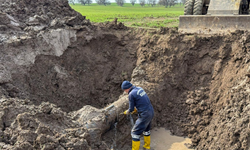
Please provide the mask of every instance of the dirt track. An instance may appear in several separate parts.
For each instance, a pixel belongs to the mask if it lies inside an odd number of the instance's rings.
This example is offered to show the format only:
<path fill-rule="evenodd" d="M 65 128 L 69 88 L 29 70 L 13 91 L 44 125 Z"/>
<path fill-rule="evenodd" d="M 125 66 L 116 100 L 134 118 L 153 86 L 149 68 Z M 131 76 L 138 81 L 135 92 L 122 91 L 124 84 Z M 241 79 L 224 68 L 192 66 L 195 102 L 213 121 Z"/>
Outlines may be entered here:
<path fill-rule="evenodd" d="M 103 133 L 100 138 L 93 141 L 90 133 L 84 128 L 83 123 L 75 120 L 73 114 L 86 105 L 91 105 L 100 109 L 117 100 L 122 93 L 119 86 L 123 80 L 131 80 L 133 84 L 143 87 L 149 95 L 155 110 L 155 116 L 153 122 L 153 127 L 164 127 L 170 130 L 173 134 L 183 136 L 185 135 L 192 139 L 192 145 L 198 150 L 212 149 L 247 150 L 249 146 L 249 109 L 250 105 L 249 92 L 249 85 L 250 69 L 248 65 L 250 58 L 250 34 L 246 31 L 239 31 L 226 35 L 213 35 L 179 34 L 176 29 L 162 28 L 158 30 L 130 29 L 115 21 L 111 23 L 94 26 L 82 16 L 71 9 L 66 0 L 60 1 L 41 0 L 38 2 L 26 0 L 22 0 L 15 3 L 0 1 L 1 6 L 0 13 L 0 25 L 1 32 L 0 37 L 0 93 L 1 97 L 0 112 L 0 142 L 0 146 L 4 149 L 18 149 L 22 150 L 35 149 L 91 149 L 110 149 L 113 144 L 115 130 L 113 124 L 108 132 Z M 121 119 L 117 124 L 117 139 L 116 143 L 118 149 L 130 149 L 131 142 L 130 135 L 130 127 L 126 119 Z"/>

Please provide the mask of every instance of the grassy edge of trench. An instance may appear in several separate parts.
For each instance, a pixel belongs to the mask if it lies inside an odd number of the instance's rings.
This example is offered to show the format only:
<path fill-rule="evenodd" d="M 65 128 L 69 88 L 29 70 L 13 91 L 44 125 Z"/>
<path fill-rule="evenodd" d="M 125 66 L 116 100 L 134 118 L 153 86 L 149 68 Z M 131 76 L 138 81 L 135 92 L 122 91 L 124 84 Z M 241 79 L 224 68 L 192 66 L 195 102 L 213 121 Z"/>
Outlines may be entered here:
<path fill-rule="evenodd" d="M 74 5 L 70 5 L 73 9 L 80 13 L 88 19 L 93 23 L 103 23 L 114 20 L 114 18 L 118 18 L 118 21 L 124 23 L 126 26 L 131 27 L 157 28 L 164 27 L 178 27 L 179 21 L 179 16 L 184 14 L 184 6 L 178 4 L 173 7 L 169 8 L 165 8 L 164 6 L 158 5 L 157 5 L 153 7 L 147 5 L 143 7 L 142 8 L 139 4 L 135 4 L 133 7 L 130 3 L 125 3 L 123 7 L 119 6 L 115 3 L 110 3 L 112 4 L 107 6 L 95 4 L 87 5 L 76 4 Z"/>

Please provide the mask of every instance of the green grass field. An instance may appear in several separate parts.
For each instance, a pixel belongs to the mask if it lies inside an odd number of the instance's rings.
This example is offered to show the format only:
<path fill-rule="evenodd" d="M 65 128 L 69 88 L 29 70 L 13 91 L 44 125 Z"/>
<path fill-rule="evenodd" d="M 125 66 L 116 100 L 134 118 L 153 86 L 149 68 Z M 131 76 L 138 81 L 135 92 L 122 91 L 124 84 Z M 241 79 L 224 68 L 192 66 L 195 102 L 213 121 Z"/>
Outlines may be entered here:
<path fill-rule="evenodd" d="M 174 27 L 178 26 L 179 21 L 178 17 L 184 13 L 184 6 L 182 5 L 174 5 L 176 6 L 170 8 L 166 8 L 163 6 L 158 5 L 153 7 L 147 5 L 143 7 L 142 8 L 139 4 L 135 4 L 135 6 L 133 6 L 129 3 L 124 4 L 123 8 L 119 6 L 115 3 L 110 3 L 112 4 L 107 6 L 95 4 L 87 5 L 86 6 L 78 4 L 74 5 L 70 5 L 72 8 L 79 12 L 88 19 L 90 19 L 91 22 L 96 23 L 105 22 L 114 20 L 114 18 L 118 18 L 118 22 L 123 22 L 126 26 L 135 27 L 146 27 L 150 28 L 169 27 Z"/>

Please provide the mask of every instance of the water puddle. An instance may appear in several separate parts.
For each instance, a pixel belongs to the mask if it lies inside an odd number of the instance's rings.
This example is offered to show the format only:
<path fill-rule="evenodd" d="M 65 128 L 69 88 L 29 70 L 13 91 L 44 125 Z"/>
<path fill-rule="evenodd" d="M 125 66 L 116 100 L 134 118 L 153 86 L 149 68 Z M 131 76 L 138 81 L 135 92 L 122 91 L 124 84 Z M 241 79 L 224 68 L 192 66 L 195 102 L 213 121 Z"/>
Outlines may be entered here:
<path fill-rule="evenodd" d="M 151 131 L 151 149 L 156 150 L 191 150 L 193 149 L 189 149 L 183 144 L 187 143 L 191 143 L 191 139 L 182 137 L 171 135 L 170 131 L 163 128 L 153 128 Z M 144 142 L 143 141 L 143 136 L 141 139 L 141 143 L 140 150 L 142 150 Z"/>

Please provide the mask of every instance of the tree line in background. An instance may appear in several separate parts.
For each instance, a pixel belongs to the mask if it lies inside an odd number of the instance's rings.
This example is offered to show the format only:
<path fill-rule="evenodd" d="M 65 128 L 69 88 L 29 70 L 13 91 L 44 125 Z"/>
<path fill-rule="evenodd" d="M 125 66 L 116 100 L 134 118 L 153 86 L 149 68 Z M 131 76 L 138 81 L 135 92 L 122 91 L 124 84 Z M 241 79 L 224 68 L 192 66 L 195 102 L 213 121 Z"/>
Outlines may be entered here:
<path fill-rule="evenodd" d="M 177 4 L 178 2 L 178 0 L 159 0 L 157 3 L 157 0 L 138 0 L 138 4 L 139 3 L 142 7 L 146 5 L 154 7 L 152 6 L 154 6 L 158 3 L 160 5 L 162 5 L 166 7 L 167 9 L 167 7 L 171 7 Z M 69 3 L 73 3 L 71 4 L 75 5 L 75 3 L 81 3 L 83 5 L 87 5 L 85 4 L 90 5 L 92 2 L 92 0 L 69 0 Z M 97 4 L 102 5 L 109 5 L 112 3 L 108 0 L 95 0 Z M 126 1 L 127 0 L 115 0 L 117 4 L 117 5 L 122 6 L 123 6 Z M 137 1 L 137 0 L 130 0 L 130 3 L 134 6 Z M 181 4 L 182 2 L 183 6 L 186 0 L 181 0 L 180 3 Z"/>

